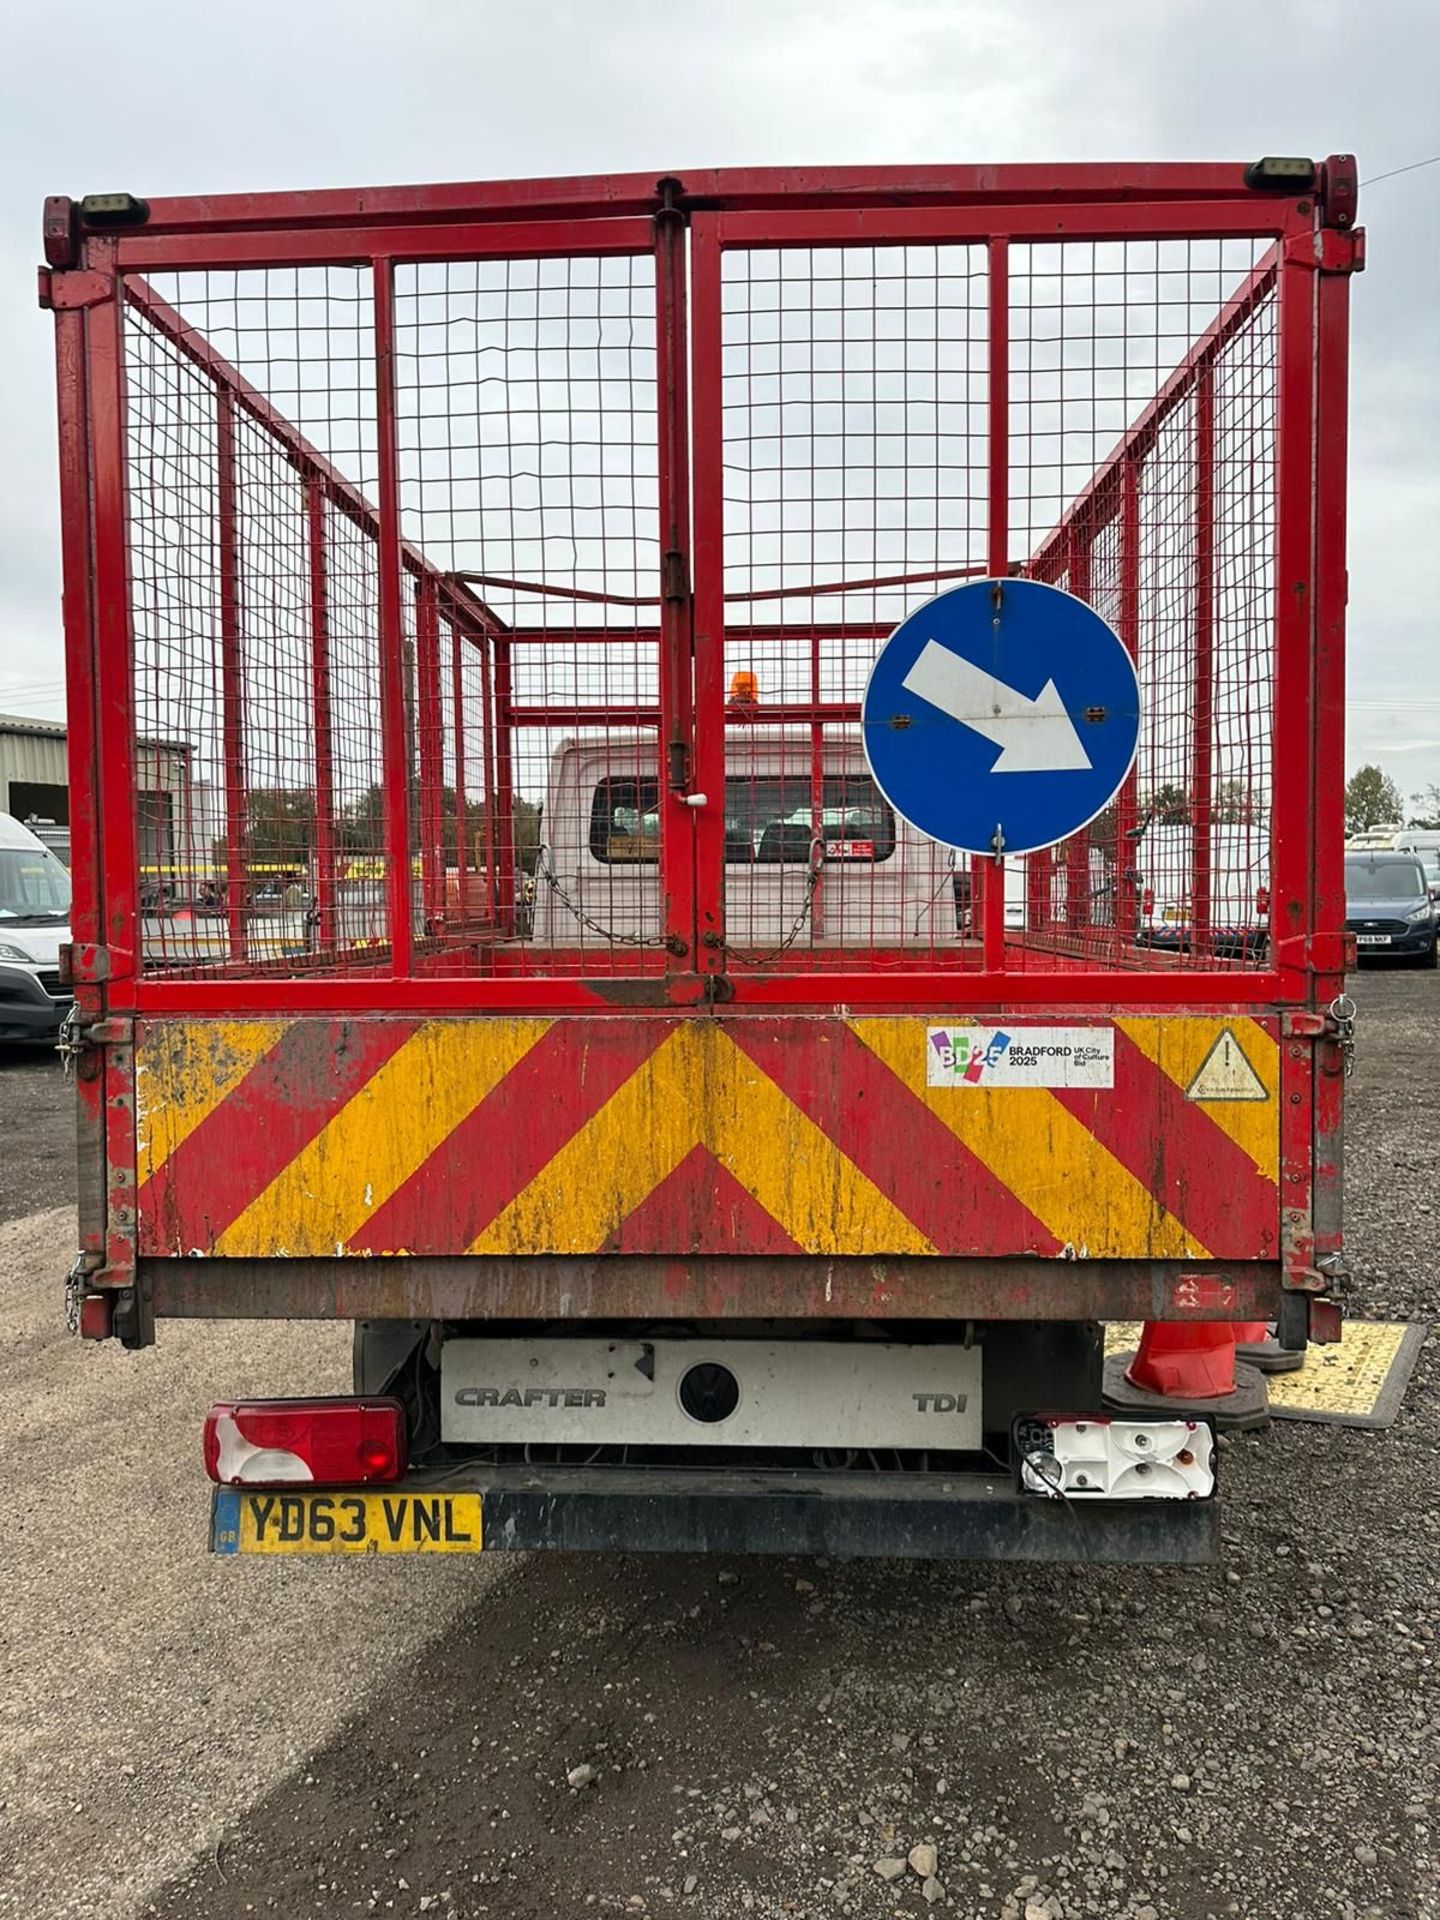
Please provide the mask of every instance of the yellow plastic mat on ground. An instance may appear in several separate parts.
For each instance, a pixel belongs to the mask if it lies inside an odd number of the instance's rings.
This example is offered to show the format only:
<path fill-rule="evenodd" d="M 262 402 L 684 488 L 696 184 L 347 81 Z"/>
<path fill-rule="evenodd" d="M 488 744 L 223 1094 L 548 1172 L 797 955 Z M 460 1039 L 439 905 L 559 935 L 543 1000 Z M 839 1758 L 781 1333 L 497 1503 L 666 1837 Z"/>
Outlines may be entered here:
<path fill-rule="evenodd" d="M 1398 1413 L 1405 1389 L 1430 1329 L 1426 1324 L 1382 1323 L 1346 1320 L 1340 1343 L 1308 1348 L 1303 1368 L 1291 1373 L 1267 1375 L 1270 1413 L 1273 1417 L 1375 1430 L 1391 1426 Z M 1136 1348 L 1141 1330 L 1139 1323 L 1110 1323 L 1105 1327 L 1107 1355 Z"/>

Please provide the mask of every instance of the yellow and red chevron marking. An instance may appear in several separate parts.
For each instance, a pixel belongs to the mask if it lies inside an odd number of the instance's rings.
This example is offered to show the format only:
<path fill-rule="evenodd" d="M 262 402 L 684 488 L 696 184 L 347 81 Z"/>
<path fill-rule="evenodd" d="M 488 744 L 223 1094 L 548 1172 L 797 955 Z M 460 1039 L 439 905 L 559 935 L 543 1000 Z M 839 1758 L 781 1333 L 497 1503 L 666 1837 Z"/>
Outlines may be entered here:
<path fill-rule="evenodd" d="M 1275 1258 L 1279 1224 L 1279 1050 L 1271 1022 L 1169 1014 L 1081 1024 L 1115 1027 L 1115 1085 L 1105 1089 L 926 1086 L 926 1019 L 810 1017 L 655 1018 L 626 1016 L 149 1021 L 137 1036 L 138 1165 L 141 1253 L 246 1257 L 426 1254 L 728 1253 L 1040 1255 L 1201 1260 Z M 1228 1028 L 1265 1089 L 1264 1099 L 1197 1102 L 1186 1095 L 1202 1062 Z"/>

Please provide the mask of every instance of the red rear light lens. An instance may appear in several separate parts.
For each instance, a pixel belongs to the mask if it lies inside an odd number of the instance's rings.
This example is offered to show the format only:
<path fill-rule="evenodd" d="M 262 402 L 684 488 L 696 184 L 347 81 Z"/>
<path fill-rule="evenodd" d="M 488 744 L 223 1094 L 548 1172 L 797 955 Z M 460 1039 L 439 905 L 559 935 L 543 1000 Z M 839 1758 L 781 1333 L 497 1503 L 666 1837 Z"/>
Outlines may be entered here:
<path fill-rule="evenodd" d="M 1255 900 L 1255 911 L 1258 916 L 1268 915 L 1270 900 L 1268 887 L 1263 886 L 1257 889 Z"/>
<path fill-rule="evenodd" d="M 1153 889 L 1146 887 L 1143 891 L 1141 897 L 1141 904 L 1142 912 L 1147 915 L 1153 914 L 1154 908 L 1154 894 Z"/>
<path fill-rule="evenodd" d="M 403 1407 L 395 1399 L 316 1398 L 221 1403 L 212 1407 L 204 1426 L 204 1461 L 208 1477 L 221 1484 L 270 1486 L 321 1485 L 335 1486 L 393 1482 L 402 1476 L 408 1461 Z"/>

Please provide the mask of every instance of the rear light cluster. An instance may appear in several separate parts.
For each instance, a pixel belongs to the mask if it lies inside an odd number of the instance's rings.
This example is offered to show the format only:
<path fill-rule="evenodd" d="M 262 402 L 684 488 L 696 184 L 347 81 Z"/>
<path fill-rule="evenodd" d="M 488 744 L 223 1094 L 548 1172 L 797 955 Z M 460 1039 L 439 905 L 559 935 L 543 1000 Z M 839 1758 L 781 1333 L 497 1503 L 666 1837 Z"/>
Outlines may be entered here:
<path fill-rule="evenodd" d="M 1136 1420 L 1100 1415 L 1057 1416 L 1040 1414 L 1023 1416 L 1015 1422 L 1014 1445 L 1022 1490 L 1045 1497 L 1079 1500 L 1209 1499 L 1216 1490 L 1216 1440 L 1212 1422 L 1197 1418 Z"/>
<path fill-rule="evenodd" d="M 208 1476 L 219 1484 L 263 1486 L 347 1486 L 393 1482 L 403 1475 L 407 1462 L 404 1410 L 397 1400 L 377 1398 L 300 1398 L 219 1403 L 211 1408 L 204 1426 L 204 1461 Z"/>
<path fill-rule="evenodd" d="M 1255 900 L 1255 912 L 1258 917 L 1268 916 L 1270 904 L 1270 895 L 1267 887 L 1262 886 L 1257 889 Z"/>
<path fill-rule="evenodd" d="M 1141 909 L 1146 916 L 1153 915 L 1155 900 L 1153 888 L 1145 887 L 1141 896 Z"/>

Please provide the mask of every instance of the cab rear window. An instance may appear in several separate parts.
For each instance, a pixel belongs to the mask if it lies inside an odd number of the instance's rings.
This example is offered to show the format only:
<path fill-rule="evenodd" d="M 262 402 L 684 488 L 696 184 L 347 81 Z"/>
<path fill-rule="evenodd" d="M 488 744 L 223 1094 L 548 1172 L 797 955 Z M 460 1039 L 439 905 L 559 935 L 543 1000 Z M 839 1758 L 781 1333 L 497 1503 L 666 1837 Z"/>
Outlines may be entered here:
<path fill-rule="evenodd" d="M 725 784 L 726 864 L 807 864 L 816 830 L 809 770 L 779 776 L 731 777 Z M 895 816 L 867 774 L 829 775 L 823 784 L 817 831 L 828 862 L 879 864 L 895 853 Z M 610 776 L 596 783 L 590 811 L 589 846 L 594 859 L 607 864 L 655 863 L 659 853 L 659 783 L 653 779 Z"/>

